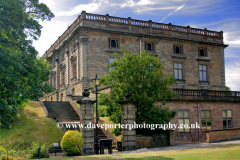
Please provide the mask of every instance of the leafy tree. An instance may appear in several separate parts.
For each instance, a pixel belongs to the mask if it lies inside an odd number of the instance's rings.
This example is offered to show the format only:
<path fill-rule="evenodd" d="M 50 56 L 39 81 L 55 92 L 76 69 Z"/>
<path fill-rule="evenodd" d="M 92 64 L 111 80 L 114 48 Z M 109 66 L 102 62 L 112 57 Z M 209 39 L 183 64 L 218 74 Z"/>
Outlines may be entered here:
<path fill-rule="evenodd" d="M 9 128 L 9 125 L 17 113 L 18 107 L 28 99 L 35 98 L 41 96 L 45 93 L 52 91 L 52 87 L 43 82 L 48 80 L 51 66 L 43 58 L 37 58 L 38 53 L 32 45 L 32 40 L 36 40 L 40 35 L 42 26 L 39 24 L 39 20 L 49 20 L 55 16 L 45 4 L 41 3 L 37 0 L 1 0 L 0 3 L 0 127 Z"/>
<path fill-rule="evenodd" d="M 226 91 L 231 91 L 231 88 L 227 86 L 226 87 Z"/>
<path fill-rule="evenodd" d="M 166 101 L 166 98 L 170 98 L 174 95 L 171 86 L 174 82 L 174 78 L 172 75 L 164 73 L 162 70 L 164 66 L 160 59 L 146 53 L 146 51 L 142 51 L 140 56 L 138 53 L 133 53 L 122 47 L 123 51 L 123 55 L 122 56 L 116 53 L 116 60 L 111 63 L 108 67 L 113 68 L 109 73 L 101 78 L 101 83 L 108 85 L 112 87 L 112 92 L 109 94 L 100 94 L 100 104 L 104 104 L 108 106 L 108 114 L 113 116 L 110 117 L 115 123 L 119 123 L 121 120 L 121 110 L 119 102 L 123 101 L 128 100 L 135 104 L 136 114 L 136 123 L 147 123 L 152 124 L 168 122 L 176 115 L 176 110 L 170 111 L 168 107 L 158 106 L 153 105 L 158 99 L 162 99 L 164 105 Z"/>

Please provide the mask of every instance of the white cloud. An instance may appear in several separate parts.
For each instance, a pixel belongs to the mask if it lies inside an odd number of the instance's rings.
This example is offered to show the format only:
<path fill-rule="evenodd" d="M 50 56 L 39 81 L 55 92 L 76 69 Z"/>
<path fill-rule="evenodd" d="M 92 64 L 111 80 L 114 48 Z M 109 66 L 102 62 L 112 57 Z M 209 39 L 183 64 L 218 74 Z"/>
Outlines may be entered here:
<path fill-rule="evenodd" d="M 240 80 L 239 82 L 240 74 L 240 64 L 239 62 L 235 62 L 230 65 L 226 65 L 225 67 L 226 81 L 226 86 L 229 86 L 230 87 L 232 91 L 240 91 Z"/>
<path fill-rule="evenodd" d="M 185 5 L 186 4 L 182 5 L 175 10 L 175 11 L 170 13 L 161 20 L 160 23 L 164 21 L 166 18 L 180 10 L 185 6 Z"/>
<path fill-rule="evenodd" d="M 33 41 L 33 44 L 36 49 L 39 53 L 39 56 L 42 56 L 46 51 L 46 50 L 50 48 L 53 43 L 54 45 L 54 43 L 60 35 L 64 33 L 64 32 L 67 28 L 72 22 L 65 22 L 53 20 L 54 21 L 47 21 L 41 22 L 41 26 L 42 24 L 44 26 L 42 30 L 42 35 L 38 41 Z"/>

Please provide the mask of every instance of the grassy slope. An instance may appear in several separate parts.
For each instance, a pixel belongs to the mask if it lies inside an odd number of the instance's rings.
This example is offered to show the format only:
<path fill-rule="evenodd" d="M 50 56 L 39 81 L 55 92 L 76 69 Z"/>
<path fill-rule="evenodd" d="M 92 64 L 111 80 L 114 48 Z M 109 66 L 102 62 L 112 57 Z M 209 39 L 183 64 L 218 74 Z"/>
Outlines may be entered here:
<path fill-rule="evenodd" d="M 2 146 L 7 149 L 25 149 L 31 146 L 31 143 L 34 141 L 39 143 L 42 144 L 45 142 L 50 143 L 55 143 L 61 140 L 64 133 L 62 130 L 57 128 L 56 125 L 56 121 L 50 118 L 46 118 L 45 112 L 44 111 L 40 103 L 40 102 L 35 101 L 31 101 L 24 109 L 20 110 L 12 125 L 10 126 L 10 130 L 2 129 L 0 129 L 0 146 Z"/>
<path fill-rule="evenodd" d="M 109 117 L 99 117 L 99 120 L 104 124 L 114 124 L 114 122 L 109 120 Z M 116 136 L 113 134 L 113 136 L 115 136 L 118 141 L 122 141 L 121 138 L 122 140 L 122 135 Z M 113 128 L 108 128 L 108 129 L 110 132 L 110 134 L 113 130 Z"/>

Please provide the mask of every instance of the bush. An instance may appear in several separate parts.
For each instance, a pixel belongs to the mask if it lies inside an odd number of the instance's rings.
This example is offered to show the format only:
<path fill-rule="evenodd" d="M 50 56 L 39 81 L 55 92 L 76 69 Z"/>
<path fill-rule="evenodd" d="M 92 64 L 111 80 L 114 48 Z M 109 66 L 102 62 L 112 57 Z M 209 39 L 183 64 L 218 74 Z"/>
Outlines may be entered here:
<path fill-rule="evenodd" d="M 0 145 L 0 155 L 6 152 L 6 150 L 2 147 Z"/>
<path fill-rule="evenodd" d="M 61 148 L 66 152 L 67 152 L 68 155 L 79 155 L 81 154 L 77 145 L 79 144 L 81 147 L 82 149 L 83 145 L 83 138 L 82 134 L 78 131 L 77 130 L 73 131 L 72 130 L 68 130 L 64 135 L 61 142 Z"/>
<path fill-rule="evenodd" d="M 40 145 L 35 142 L 32 142 L 32 145 L 30 149 L 27 150 L 31 152 L 31 158 L 36 159 L 39 157 L 38 152 L 38 148 L 40 148 Z M 41 147 L 41 158 L 49 158 L 50 156 L 47 152 L 46 154 L 46 150 L 48 150 L 50 146 L 51 145 L 47 145 L 45 142 Z"/>
<path fill-rule="evenodd" d="M 122 135 L 121 134 L 121 130 L 117 125 L 116 129 L 115 127 L 111 133 L 115 135 L 116 136 Z"/>
<path fill-rule="evenodd" d="M 99 105 L 98 103 L 98 117 L 108 117 L 107 108 L 107 106 L 103 105 Z M 94 106 L 94 113 L 96 113 L 96 103 L 92 106 Z"/>

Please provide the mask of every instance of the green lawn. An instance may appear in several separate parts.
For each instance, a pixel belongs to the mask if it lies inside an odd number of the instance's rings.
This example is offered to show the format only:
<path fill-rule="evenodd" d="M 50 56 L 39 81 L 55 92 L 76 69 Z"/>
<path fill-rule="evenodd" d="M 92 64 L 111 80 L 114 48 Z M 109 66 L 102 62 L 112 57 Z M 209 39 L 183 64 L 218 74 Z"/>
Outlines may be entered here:
<path fill-rule="evenodd" d="M 190 149 L 179 150 L 167 151 L 147 152 L 143 153 L 131 154 L 119 154 L 118 156 L 122 157 L 128 160 L 140 159 L 149 160 L 200 160 L 204 159 L 209 160 L 233 160 L 240 159 L 240 144 L 233 144 L 229 145 L 217 146 L 209 147 L 205 147 Z"/>
<path fill-rule="evenodd" d="M 202 159 L 209 160 L 239 160 L 240 158 L 240 144 L 233 144 L 229 145 L 222 145 L 209 147 L 205 147 L 190 149 L 177 150 L 167 151 L 146 152 L 142 153 L 126 154 L 116 154 L 119 156 L 125 159 L 130 160 L 138 159 L 149 160 L 204 160 Z M 111 155 L 95 155 L 93 156 L 85 156 L 71 157 L 73 160 L 89 160 L 108 159 L 117 159 Z M 57 159 L 62 160 L 68 160 L 70 157 L 60 158 L 58 157 Z M 49 158 L 51 159 L 55 159 L 57 158 Z"/>
<path fill-rule="evenodd" d="M 10 129 L 0 129 L 0 145 L 8 150 L 14 149 L 15 150 L 19 149 L 23 150 L 31 146 L 31 143 L 34 141 L 39 143 L 42 144 L 45 142 L 50 143 L 57 142 L 62 139 L 64 132 L 56 127 L 57 122 L 50 118 L 46 118 L 45 112 L 44 111 L 40 103 L 41 102 L 34 101 L 30 101 L 30 102 L 24 109 L 20 110 L 15 119 L 13 124 L 10 127 Z"/>

